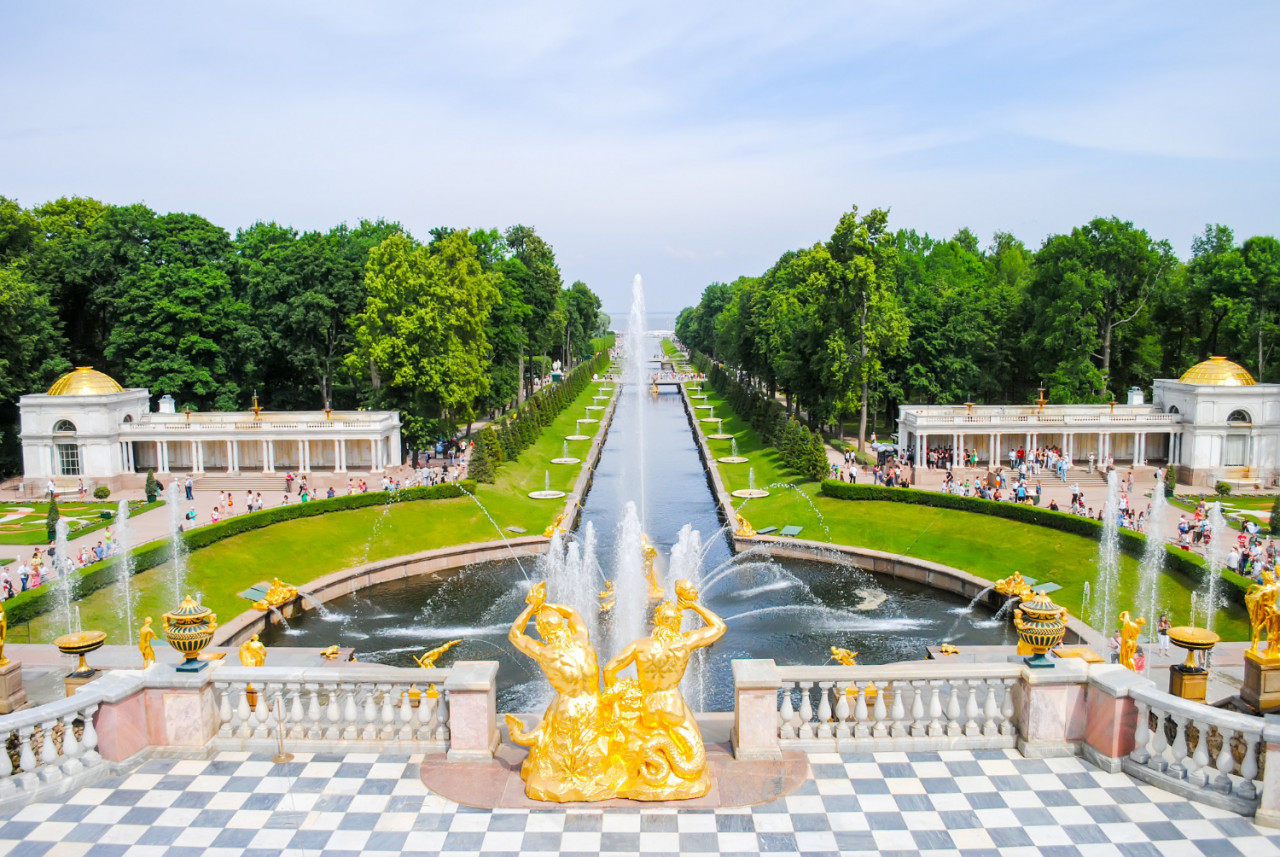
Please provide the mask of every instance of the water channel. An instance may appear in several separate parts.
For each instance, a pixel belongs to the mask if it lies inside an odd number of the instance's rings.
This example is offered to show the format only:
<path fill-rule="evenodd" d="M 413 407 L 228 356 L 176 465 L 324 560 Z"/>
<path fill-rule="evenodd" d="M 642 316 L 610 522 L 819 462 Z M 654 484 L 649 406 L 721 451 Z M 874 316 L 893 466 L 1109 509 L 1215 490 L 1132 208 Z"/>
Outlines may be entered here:
<path fill-rule="evenodd" d="M 622 605 L 636 600 L 627 593 L 645 593 L 637 538 L 641 529 L 658 551 L 657 569 L 669 592 L 675 575 L 690 577 L 699 585 L 705 605 L 727 620 L 729 631 L 687 672 L 684 689 L 691 706 L 704 710 L 731 710 L 733 702 L 730 662 L 737 658 L 772 658 L 780 664 L 826 663 L 833 645 L 859 652 L 859 663 L 874 664 L 924 658 L 926 644 L 1008 644 L 1016 641 L 1007 618 L 995 622 L 990 609 L 932 589 L 871 575 L 847 562 L 802 561 L 731 552 L 679 392 L 669 387 L 656 395 L 623 385 L 605 447 L 585 500 L 579 529 L 529 574 L 548 579 L 551 600 L 574 605 L 588 618 L 602 665 L 643 626 L 644 596 L 629 617 Z M 413 666 L 413 656 L 453 638 L 464 641 L 449 652 L 450 658 L 499 661 L 499 711 L 539 711 L 550 698 L 550 689 L 534 664 L 515 653 L 505 637 L 529 586 L 514 562 L 497 562 L 465 568 L 441 581 L 423 577 L 378 585 L 327 603 L 328 617 L 316 610 L 266 634 L 267 645 L 354 646 L 361 661 Z M 596 595 L 607 579 L 615 580 L 618 607 L 600 615 Z M 650 356 L 661 350 L 659 341 L 649 337 L 644 344 Z"/>

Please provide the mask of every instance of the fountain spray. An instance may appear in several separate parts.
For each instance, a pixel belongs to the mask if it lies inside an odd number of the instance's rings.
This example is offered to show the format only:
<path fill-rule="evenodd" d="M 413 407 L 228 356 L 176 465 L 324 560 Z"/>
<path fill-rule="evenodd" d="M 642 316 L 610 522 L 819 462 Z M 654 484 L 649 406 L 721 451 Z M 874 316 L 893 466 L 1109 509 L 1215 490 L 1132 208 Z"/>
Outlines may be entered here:
<path fill-rule="evenodd" d="M 180 604 L 187 593 L 184 591 L 186 586 L 186 549 L 183 537 L 183 521 L 182 504 L 184 495 L 178 479 L 173 478 L 166 489 L 166 503 L 169 520 L 169 537 L 171 545 L 170 572 L 170 582 L 172 590 L 172 603 Z"/>
<path fill-rule="evenodd" d="M 134 558 L 131 551 L 132 542 L 128 501 L 121 499 L 117 508 L 117 521 L 115 542 L 118 547 L 116 574 L 116 594 L 120 619 L 124 625 L 126 643 L 131 642 L 134 634 L 133 613 L 133 595 L 131 581 L 134 568 Z"/>
<path fill-rule="evenodd" d="M 639 525 L 642 532 L 646 514 L 646 495 L 644 454 L 645 444 L 644 418 L 647 388 L 644 382 L 645 366 L 646 312 L 642 277 L 636 273 L 632 285 L 632 301 L 629 315 L 626 341 L 627 377 L 632 386 L 636 402 L 635 428 L 639 441 L 635 446 L 638 475 L 637 483 L 639 496 L 636 508 Z"/>
<path fill-rule="evenodd" d="M 1156 643 L 1158 608 L 1158 582 L 1162 572 L 1166 551 L 1167 538 L 1164 533 L 1164 523 L 1168 506 L 1162 481 L 1157 480 L 1152 495 L 1152 500 L 1145 528 L 1146 542 L 1139 566 L 1140 583 L 1137 602 L 1146 612 L 1147 623 L 1146 627 L 1150 643 Z"/>
<path fill-rule="evenodd" d="M 1095 606 L 1090 623 L 1094 628 L 1104 633 L 1116 622 L 1114 609 L 1117 603 L 1120 560 L 1119 529 L 1119 482 L 1117 470 L 1111 469 L 1107 475 L 1108 491 L 1103 510 L 1103 527 L 1098 556 L 1098 589 Z"/>
<path fill-rule="evenodd" d="M 59 518 L 56 523 L 54 553 L 51 565 L 56 577 L 54 584 L 56 611 L 59 618 L 59 624 L 67 628 L 66 634 L 75 631 L 74 625 L 75 617 L 73 606 L 76 599 L 76 587 L 77 581 L 70 558 L 68 545 L 69 523 L 66 518 Z"/>
<path fill-rule="evenodd" d="M 1213 631 L 1215 617 L 1220 605 L 1218 590 L 1227 554 L 1230 549 L 1227 524 L 1223 515 L 1220 502 L 1216 502 L 1210 507 L 1208 518 L 1210 533 L 1210 541 L 1206 555 L 1206 559 L 1209 571 L 1205 594 L 1202 600 L 1205 611 L 1204 627 L 1209 631 Z"/>

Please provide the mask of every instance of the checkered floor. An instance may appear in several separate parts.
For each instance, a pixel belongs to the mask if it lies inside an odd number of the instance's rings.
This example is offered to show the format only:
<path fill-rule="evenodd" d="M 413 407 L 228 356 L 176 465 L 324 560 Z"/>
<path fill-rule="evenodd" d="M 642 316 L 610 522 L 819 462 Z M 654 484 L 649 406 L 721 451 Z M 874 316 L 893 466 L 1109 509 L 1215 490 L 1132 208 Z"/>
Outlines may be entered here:
<path fill-rule="evenodd" d="M 461 807 L 429 793 L 419 779 L 419 759 L 402 756 L 300 756 L 291 764 L 276 767 L 266 757 L 225 753 L 210 761 L 153 761 L 120 778 L 0 818 L 0 855 L 182 855 L 290 855 L 491 854 L 819 854 L 1086 855 L 1248 855 L 1252 857 L 1280 854 L 1280 832 L 1272 834 L 1228 812 L 1187 801 L 1120 775 L 1105 774 L 1080 759 L 1024 760 L 1015 751 L 957 752 L 811 756 L 813 775 L 796 793 L 767 805 L 733 810 L 593 810 L 483 811 Z"/>

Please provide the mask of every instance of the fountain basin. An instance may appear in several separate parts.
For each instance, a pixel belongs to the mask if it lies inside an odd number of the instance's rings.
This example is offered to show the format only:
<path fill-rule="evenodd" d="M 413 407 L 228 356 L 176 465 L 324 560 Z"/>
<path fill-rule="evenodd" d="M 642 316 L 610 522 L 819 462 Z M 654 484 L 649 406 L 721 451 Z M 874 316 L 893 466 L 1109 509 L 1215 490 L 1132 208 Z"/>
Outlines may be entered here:
<path fill-rule="evenodd" d="M 707 434 L 706 437 L 710 440 L 715 440 L 720 441 L 733 439 L 733 435 L 724 433 Z"/>
<path fill-rule="evenodd" d="M 573 441 L 584 441 L 589 440 L 592 438 L 587 435 L 578 434 L 574 434 L 565 437 L 566 440 Z"/>
<path fill-rule="evenodd" d="M 721 463 L 731 464 L 746 463 L 749 459 L 742 456 L 731 456 L 718 457 L 717 461 Z"/>
<path fill-rule="evenodd" d="M 713 405 L 694 405 L 695 409 L 704 409 L 709 410 L 713 408 Z M 700 397 L 705 399 L 707 397 L 703 396 L 705 397 Z"/>
<path fill-rule="evenodd" d="M 566 496 L 566 492 L 563 491 L 542 489 L 537 491 L 530 492 L 527 496 L 533 499 L 543 500 L 546 499 L 558 499 Z"/>
<path fill-rule="evenodd" d="M 586 417 L 578 420 L 578 422 L 586 424 L 594 424 L 599 422 L 599 420 L 595 418 Z"/>
<path fill-rule="evenodd" d="M 574 457 L 560 457 L 552 459 L 550 463 L 564 465 L 571 465 L 580 463 L 582 459 Z"/>
<path fill-rule="evenodd" d="M 602 394 L 611 393 L 613 390 L 613 388 L 599 388 L 598 392 Z"/>
<path fill-rule="evenodd" d="M 732 492 L 732 496 L 745 499 L 756 499 L 769 496 L 770 492 L 764 489 L 757 489 L 748 488 L 746 489 L 740 489 Z"/>
<path fill-rule="evenodd" d="M 700 422 L 708 424 L 718 424 L 722 423 L 722 419 L 713 417 L 708 417 L 704 418 L 700 418 Z"/>
<path fill-rule="evenodd" d="M 85 655 L 100 648 L 106 641 L 106 633 L 102 631 L 91 630 L 70 633 L 59 637 L 54 640 L 54 644 L 63 654 L 79 655 L 79 662 L 77 668 L 68 676 L 75 678 L 87 678 L 95 675 L 98 671 L 87 664 Z"/>
<path fill-rule="evenodd" d="M 586 410 L 595 411 L 604 410 L 605 408 L 604 406 L 594 405 L 589 405 L 591 406 L 586 406 Z"/>

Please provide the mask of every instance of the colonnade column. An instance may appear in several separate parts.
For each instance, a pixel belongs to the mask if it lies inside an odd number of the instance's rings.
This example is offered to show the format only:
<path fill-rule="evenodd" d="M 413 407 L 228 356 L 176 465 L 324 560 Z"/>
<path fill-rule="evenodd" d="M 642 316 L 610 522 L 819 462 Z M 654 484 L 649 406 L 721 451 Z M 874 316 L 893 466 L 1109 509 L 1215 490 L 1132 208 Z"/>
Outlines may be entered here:
<path fill-rule="evenodd" d="M 299 440 L 300 454 L 300 471 L 305 473 L 310 471 L 309 448 L 309 444 L 307 440 Z"/>
<path fill-rule="evenodd" d="M 1001 451 L 1001 433 L 995 432 L 992 436 L 991 459 L 990 463 L 992 467 L 996 466 L 1002 458 Z"/>
<path fill-rule="evenodd" d="M 334 468 L 335 472 L 341 472 L 345 469 L 342 464 L 341 457 L 341 448 L 342 442 L 339 440 L 334 440 Z"/>
<path fill-rule="evenodd" d="M 265 441 L 264 466 L 264 472 L 275 472 L 274 449 L 274 441 L 270 439 Z"/>

